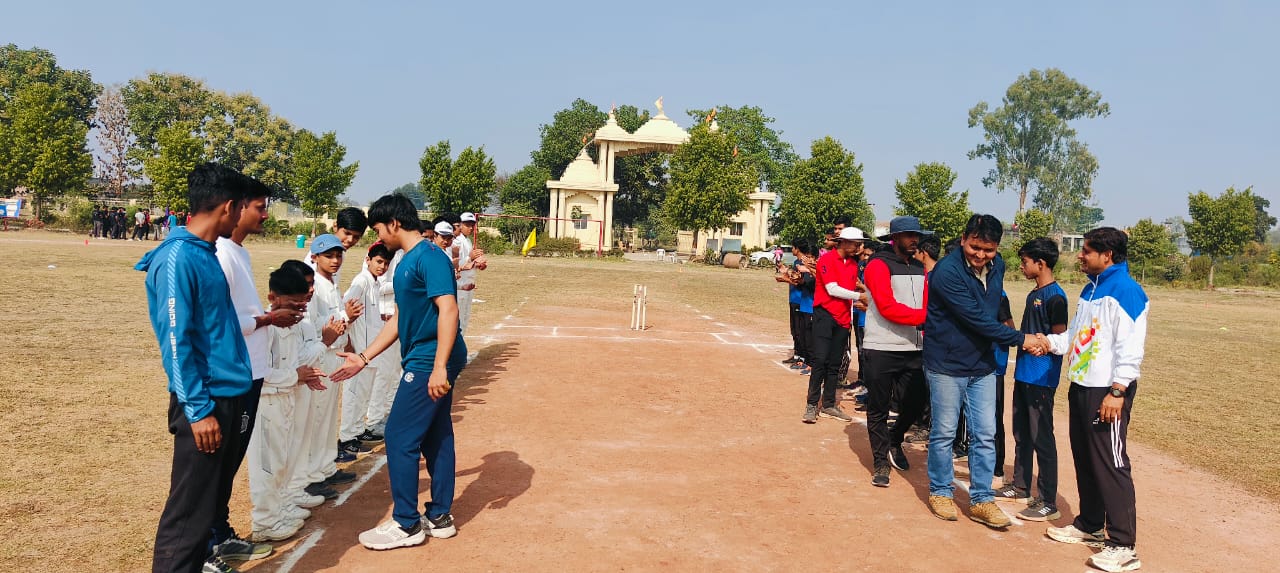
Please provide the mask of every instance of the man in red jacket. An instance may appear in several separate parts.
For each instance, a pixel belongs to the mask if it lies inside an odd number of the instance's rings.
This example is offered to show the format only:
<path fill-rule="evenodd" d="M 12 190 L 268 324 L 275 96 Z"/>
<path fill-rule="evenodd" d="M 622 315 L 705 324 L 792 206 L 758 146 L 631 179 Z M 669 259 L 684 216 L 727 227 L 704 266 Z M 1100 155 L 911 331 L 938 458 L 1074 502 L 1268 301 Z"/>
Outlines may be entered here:
<path fill-rule="evenodd" d="M 890 465 L 905 472 L 910 466 L 901 446 L 906 433 L 923 412 L 929 397 L 922 366 L 923 335 L 920 328 L 926 317 L 927 292 L 924 265 L 914 258 L 921 237 L 932 232 L 923 230 L 916 216 L 900 216 L 891 221 L 889 234 L 878 238 L 882 241 L 891 241 L 893 250 L 876 253 L 867 264 L 863 277 L 872 302 L 868 303 L 864 340 L 865 366 L 867 371 L 863 378 L 868 388 L 868 406 L 867 423 L 874 464 L 873 486 L 889 487 Z M 890 436 L 888 424 L 891 397 L 896 391 L 900 396 L 899 415 Z"/>
<path fill-rule="evenodd" d="M 857 290 L 857 256 L 861 251 L 865 237 L 860 229 L 846 226 L 836 237 L 836 247 L 821 256 L 816 262 L 812 344 L 811 371 L 807 399 L 807 406 L 802 422 L 813 424 L 818 416 L 831 418 L 847 423 L 853 419 L 841 410 L 836 404 L 836 390 L 839 382 L 841 362 L 849 345 L 850 330 L 852 325 L 852 303 L 862 295 Z"/>

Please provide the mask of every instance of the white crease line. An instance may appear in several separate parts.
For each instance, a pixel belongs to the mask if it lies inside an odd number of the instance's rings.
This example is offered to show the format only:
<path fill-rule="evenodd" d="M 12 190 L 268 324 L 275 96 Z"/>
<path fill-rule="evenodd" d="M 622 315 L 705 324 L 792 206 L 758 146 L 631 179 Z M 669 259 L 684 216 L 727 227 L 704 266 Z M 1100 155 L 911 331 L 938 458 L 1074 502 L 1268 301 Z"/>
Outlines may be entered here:
<path fill-rule="evenodd" d="M 316 546 L 325 532 L 325 529 L 318 529 L 299 544 L 283 561 L 280 567 L 276 569 L 276 573 L 290 573 L 297 564 L 306 554 L 310 550 Z"/>
<path fill-rule="evenodd" d="M 378 458 L 370 469 L 354 483 L 345 490 L 334 502 L 334 507 L 338 507 L 342 505 L 357 491 L 375 474 L 386 464 L 386 457 L 383 455 Z"/>
<path fill-rule="evenodd" d="M 614 327 L 602 327 L 580 326 L 550 325 L 503 325 L 503 328 L 512 329 L 518 328 L 535 329 L 543 329 L 550 328 L 557 329 L 562 328 L 568 330 L 590 330 L 613 331 L 620 331 L 627 330 Z"/>
<path fill-rule="evenodd" d="M 495 339 L 517 337 L 521 339 L 538 338 L 575 339 L 587 339 L 595 341 L 642 342 L 660 342 L 676 344 L 715 344 L 735 346 L 757 347 L 775 349 L 789 348 L 790 345 L 754 343 L 730 342 L 726 341 L 722 342 L 703 340 L 681 340 L 660 338 L 616 336 L 568 335 L 551 336 L 543 334 L 503 335 L 505 334 L 494 335 Z"/>
<path fill-rule="evenodd" d="M 558 337 L 558 335 L 559 327 L 552 327 L 552 332 L 551 336 L 554 337 Z"/>
<path fill-rule="evenodd" d="M 708 315 L 700 315 L 700 318 L 707 320 L 712 320 L 712 317 Z"/>
<path fill-rule="evenodd" d="M 500 323 L 495 324 L 492 328 L 494 330 L 500 330 L 504 328 L 508 328 L 505 324 L 500 322 Z M 507 317 L 510 318 L 510 316 Z"/>
<path fill-rule="evenodd" d="M 715 322 L 714 325 L 727 328 L 727 325 L 721 322 Z"/>

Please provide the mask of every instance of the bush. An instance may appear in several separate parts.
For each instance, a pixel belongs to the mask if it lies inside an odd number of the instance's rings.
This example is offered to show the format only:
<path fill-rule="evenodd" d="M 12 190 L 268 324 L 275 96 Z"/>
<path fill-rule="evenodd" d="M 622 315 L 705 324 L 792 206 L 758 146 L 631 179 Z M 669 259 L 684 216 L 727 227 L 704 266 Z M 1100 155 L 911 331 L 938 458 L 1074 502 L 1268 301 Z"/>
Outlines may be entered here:
<path fill-rule="evenodd" d="M 475 236 L 475 246 L 483 250 L 486 254 L 499 255 L 503 255 L 512 251 L 514 247 L 511 242 L 502 237 L 484 232 L 478 232 Z"/>
<path fill-rule="evenodd" d="M 317 222 L 314 227 L 315 231 L 314 235 L 312 234 L 313 224 L 311 220 L 306 220 L 293 224 L 289 235 L 294 236 L 301 234 L 308 238 L 312 238 L 319 235 L 328 233 L 329 232 L 324 222 Z"/>
<path fill-rule="evenodd" d="M 570 237 L 564 238 L 547 238 L 539 239 L 536 246 L 528 253 L 533 256 L 576 256 L 580 250 L 580 243 L 579 239 Z"/>
<path fill-rule="evenodd" d="M 1194 282 L 1207 282 L 1212 262 L 1210 258 L 1205 256 L 1197 256 L 1191 258 L 1188 265 L 1189 271 L 1189 278 Z"/>
<path fill-rule="evenodd" d="M 270 215 L 264 223 L 264 235 L 268 238 L 273 238 L 282 237 L 291 238 L 296 234 L 292 230 L 287 220 L 278 219 Z"/>
<path fill-rule="evenodd" d="M 75 198 L 67 201 L 62 212 L 58 216 L 57 222 L 58 226 L 77 232 L 87 233 L 91 231 L 93 226 L 92 218 L 94 205 L 86 198 Z"/>

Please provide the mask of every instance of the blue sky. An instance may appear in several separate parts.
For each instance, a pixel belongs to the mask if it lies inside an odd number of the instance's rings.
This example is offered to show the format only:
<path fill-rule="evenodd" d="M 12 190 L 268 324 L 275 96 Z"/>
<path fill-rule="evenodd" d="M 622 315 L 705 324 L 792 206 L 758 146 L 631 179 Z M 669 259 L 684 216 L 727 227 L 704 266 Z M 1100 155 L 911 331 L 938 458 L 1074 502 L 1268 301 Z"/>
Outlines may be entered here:
<path fill-rule="evenodd" d="M 0 21 L 0 42 L 51 49 L 64 67 L 89 69 L 101 84 L 121 83 L 152 70 L 199 76 L 215 89 L 252 92 L 293 124 L 316 131 L 335 130 L 361 168 L 349 194 L 362 203 L 419 176 L 417 161 L 426 145 L 448 138 L 455 148 L 483 145 L 504 172 L 525 166 L 538 142 L 538 126 L 579 96 L 607 109 L 614 102 L 652 109 L 652 101 L 663 95 L 669 115 L 688 128 L 683 110 L 724 104 L 761 106 L 803 157 L 814 139 L 831 134 L 853 150 L 864 165 L 868 195 L 881 219 L 892 215 L 894 182 L 921 161 L 943 161 L 959 171 L 957 189 L 970 189 L 973 208 L 1011 219 L 1017 195 L 983 188 L 981 179 L 992 164 L 965 156 L 981 139 L 980 130 L 967 128 L 967 110 L 982 99 L 997 105 L 1007 85 L 1031 68 L 1058 67 L 1103 95 L 1113 111 L 1108 118 L 1079 121 L 1076 128 L 1101 162 L 1094 189 L 1110 224 L 1128 225 L 1143 217 L 1185 216 L 1187 193 L 1252 185 L 1280 211 L 1280 115 L 1274 103 L 1280 90 L 1280 4 L 1272 2 L 898 2 L 292 2 L 47 2 L 10 3 Z"/>

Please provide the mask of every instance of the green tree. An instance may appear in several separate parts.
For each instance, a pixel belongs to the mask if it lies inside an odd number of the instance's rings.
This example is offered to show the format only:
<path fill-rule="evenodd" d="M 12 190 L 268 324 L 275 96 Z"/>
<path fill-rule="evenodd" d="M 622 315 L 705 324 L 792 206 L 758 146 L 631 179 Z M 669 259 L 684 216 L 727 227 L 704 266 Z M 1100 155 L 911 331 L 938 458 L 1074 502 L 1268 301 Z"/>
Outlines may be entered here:
<path fill-rule="evenodd" d="M 75 116 L 68 97 L 52 84 L 30 84 L 18 89 L 13 98 L 5 107 L 6 121 L 0 121 L 0 189 L 8 190 L 17 187 L 26 187 L 31 196 L 37 219 L 42 216 L 42 205 L 49 199 L 74 191 L 83 191 L 86 180 L 92 174 L 93 162 L 86 148 L 87 125 Z"/>
<path fill-rule="evenodd" d="M 158 149 L 156 155 L 148 157 L 143 163 L 145 175 L 152 181 L 155 202 L 170 209 L 181 211 L 188 211 L 188 176 L 195 167 L 206 160 L 204 153 L 204 142 L 192 133 L 195 125 L 187 122 L 179 122 L 171 126 L 161 129 L 157 134 Z"/>
<path fill-rule="evenodd" d="M 531 153 L 533 164 L 546 170 L 552 174 L 552 179 L 559 179 L 568 165 L 577 155 L 583 144 L 583 138 L 592 134 L 607 122 L 607 114 L 594 105 L 582 99 L 575 99 L 570 107 L 555 113 L 551 124 L 540 125 L 541 140 L 539 148 Z M 595 151 L 592 147 L 589 151 L 594 158 Z"/>
<path fill-rule="evenodd" d="M 344 166 L 346 148 L 337 141 L 335 132 L 330 131 L 317 136 L 306 129 L 296 133 L 292 147 L 293 155 L 287 183 L 296 195 L 304 212 L 313 218 L 313 236 L 320 217 L 339 205 L 339 198 L 351 184 L 359 168 L 359 161 Z"/>
<path fill-rule="evenodd" d="M 297 203 L 288 185 L 287 167 L 294 137 L 294 128 L 289 122 L 272 114 L 269 108 L 258 98 L 250 93 L 230 94 L 214 92 L 209 101 L 211 116 L 204 124 L 203 134 L 206 144 L 206 155 L 213 160 L 257 179 L 272 189 L 275 198 Z"/>
<path fill-rule="evenodd" d="M 1240 254 L 1246 244 L 1254 237 L 1257 221 L 1257 212 L 1251 187 L 1239 192 L 1233 186 L 1215 198 L 1202 191 L 1189 195 L 1189 212 L 1191 220 L 1186 226 L 1187 239 L 1192 247 L 1201 254 L 1210 257 L 1211 262 L 1208 284 L 1209 289 L 1214 288 L 1214 277 L 1217 263 L 1222 259 Z"/>
<path fill-rule="evenodd" d="M 913 215 L 919 218 L 922 226 L 937 233 L 944 241 L 961 235 L 971 213 L 968 201 L 968 191 L 950 192 L 958 174 L 944 163 L 919 163 L 906 177 L 906 181 L 895 181 L 895 189 L 899 204 L 895 209 L 895 215 Z"/>
<path fill-rule="evenodd" d="M 1057 69 L 1051 68 L 1044 71 L 1034 69 L 1018 78 L 1007 90 L 1000 107 L 992 110 L 987 102 L 980 102 L 970 110 L 968 124 L 970 128 L 981 126 L 984 132 L 984 142 L 968 153 L 970 159 L 983 158 L 996 160 L 996 165 L 983 180 L 986 186 L 994 185 L 1000 191 L 1012 186 L 1018 190 L 1018 213 L 1024 209 L 1030 186 L 1034 184 L 1042 190 L 1057 173 L 1060 178 L 1065 157 L 1070 157 L 1076 133 L 1067 123 L 1077 119 L 1109 115 L 1109 105 L 1103 102 L 1099 94 Z M 1073 182 L 1065 187 L 1079 189 L 1079 182 Z M 1077 146 L 1074 153 L 1087 152 L 1082 146 Z"/>
<path fill-rule="evenodd" d="M 549 211 L 549 192 L 545 183 L 551 179 L 551 172 L 545 168 L 531 163 L 510 176 L 506 182 L 499 190 L 499 200 L 503 213 L 510 213 L 527 214 L 526 216 L 547 216 Z"/>
<path fill-rule="evenodd" d="M 786 172 L 799 158 L 791 144 L 781 139 L 782 133 L 769 126 L 776 120 L 764 114 L 761 108 L 753 106 L 732 107 L 725 105 L 716 108 L 715 121 L 739 148 L 739 157 L 756 170 L 758 177 L 757 186 L 764 190 L 775 189 Z M 697 122 L 703 122 L 712 110 L 694 110 L 686 112 Z"/>
<path fill-rule="evenodd" d="M 216 95 L 199 80 L 181 74 L 163 73 L 150 73 L 146 77 L 130 80 L 120 91 L 128 112 L 129 126 L 136 138 L 135 153 L 142 159 L 155 154 L 160 130 L 181 122 L 191 126 L 191 133 L 202 133 L 206 123 L 216 115 Z"/>
<path fill-rule="evenodd" d="M 426 201 L 436 213 L 450 212 L 459 213 L 470 210 L 477 211 L 489 203 L 490 195 L 495 189 L 496 164 L 485 153 L 482 147 L 477 149 L 470 147 L 465 148 L 455 160 L 451 156 L 451 145 L 446 139 L 427 147 L 419 163 L 421 173 L 420 186 Z"/>
<path fill-rule="evenodd" d="M 616 157 L 614 176 L 619 189 L 614 198 L 614 227 L 616 233 L 626 226 L 631 226 L 648 218 L 650 213 L 660 210 L 667 192 L 667 164 L 670 158 L 668 153 L 653 152 L 641 154 Z M 619 126 L 632 134 L 650 118 L 648 111 L 642 111 L 634 106 L 624 105 L 616 108 L 615 113 Z"/>
<path fill-rule="evenodd" d="M 56 56 L 50 51 L 38 48 L 22 49 L 11 43 L 0 47 L 0 121 L 13 117 L 4 110 L 22 89 L 36 84 L 52 86 L 62 102 L 66 104 L 65 112 L 88 127 L 95 112 L 94 101 L 102 91 L 102 86 L 93 82 L 91 75 L 87 70 L 67 70 L 57 64 Z"/>
<path fill-rule="evenodd" d="M 1253 199 L 1255 204 L 1256 218 L 1253 241 L 1266 244 L 1268 232 L 1277 224 L 1277 218 L 1269 215 L 1267 210 L 1270 206 L 1270 201 L 1267 199 L 1258 195 L 1253 195 Z"/>
<path fill-rule="evenodd" d="M 745 209 L 749 204 L 748 194 L 758 179 L 753 167 L 745 161 L 734 157 L 734 144 L 726 134 L 711 131 L 704 125 L 697 125 L 691 131 L 689 141 L 677 148 L 670 161 L 670 185 L 663 209 L 665 217 L 676 228 L 693 230 L 695 245 L 700 231 L 721 229 L 729 226 L 730 218 Z"/>
<path fill-rule="evenodd" d="M 419 183 L 415 182 L 411 182 L 400 186 L 387 193 L 393 195 L 398 194 L 403 195 L 411 199 L 417 209 L 422 210 L 429 209 L 424 195 L 423 194 Z"/>
<path fill-rule="evenodd" d="M 781 239 L 788 242 L 803 238 L 812 240 L 823 236 L 837 216 L 849 216 L 855 226 L 869 233 L 874 227 L 874 215 L 864 193 L 863 166 L 857 162 L 854 152 L 846 150 L 840 142 L 828 136 L 811 143 L 811 158 L 797 161 L 781 183 L 782 198 L 775 222 Z"/>
<path fill-rule="evenodd" d="M 1129 235 L 1128 250 L 1128 257 L 1131 262 L 1131 267 L 1145 270 L 1147 266 L 1163 266 L 1170 256 L 1176 252 L 1176 248 L 1168 230 L 1164 225 L 1154 223 L 1149 217 L 1139 221 L 1127 230 Z"/>
<path fill-rule="evenodd" d="M 1029 209 L 1015 215 L 1015 224 L 1018 230 L 1019 239 L 1015 246 L 1019 247 L 1024 243 L 1032 239 L 1042 237 L 1048 237 L 1053 229 L 1053 217 L 1048 213 L 1038 209 Z"/>
<path fill-rule="evenodd" d="M 1064 148 L 1054 151 L 1050 161 L 1042 171 L 1038 190 L 1033 200 L 1033 206 L 1052 215 L 1054 229 L 1082 231 L 1093 228 L 1101 219 L 1101 210 L 1092 205 L 1092 182 L 1098 171 L 1098 161 L 1089 151 L 1087 145 L 1073 139 L 1066 141 Z M 1099 215 L 1096 220 L 1092 220 L 1095 214 Z"/>

